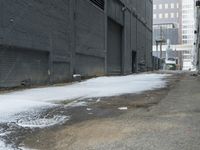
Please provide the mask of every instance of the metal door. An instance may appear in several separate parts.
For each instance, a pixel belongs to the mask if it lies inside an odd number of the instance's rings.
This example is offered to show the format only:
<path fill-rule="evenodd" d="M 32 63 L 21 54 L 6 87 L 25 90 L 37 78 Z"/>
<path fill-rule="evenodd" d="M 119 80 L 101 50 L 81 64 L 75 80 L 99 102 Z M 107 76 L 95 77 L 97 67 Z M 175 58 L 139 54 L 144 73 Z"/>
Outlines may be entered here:
<path fill-rule="evenodd" d="M 122 72 L 122 29 L 121 25 L 118 24 L 113 21 L 114 20 L 108 19 L 108 38 L 107 36 L 108 42 L 107 60 L 107 64 L 108 74 L 121 74 Z"/>

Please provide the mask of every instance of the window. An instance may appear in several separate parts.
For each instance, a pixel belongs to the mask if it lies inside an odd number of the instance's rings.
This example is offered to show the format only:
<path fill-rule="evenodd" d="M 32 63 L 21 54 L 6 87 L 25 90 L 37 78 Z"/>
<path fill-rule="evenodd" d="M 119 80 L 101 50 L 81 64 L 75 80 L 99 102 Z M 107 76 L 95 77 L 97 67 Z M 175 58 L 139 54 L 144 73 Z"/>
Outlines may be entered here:
<path fill-rule="evenodd" d="M 184 10 L 186 8 L 190 9 L 188 8 L 192 8 L 192 5 L 183 5 Z"/>
<path fill-rule="evenodd" d="M 174 18 L 174 13 L 171 13 L 171 18 Z"/>
<path fill-rule="evenodd" d="M 168 18 L 168 13 L 165 13 L 165 18 Z"/>
<path fill-rule="evenodd" d="M 186 35 L 191 34 L 189 35 L 193 34 L 193 30 L 184 30 L 183 29 L 182 34 Z"/>
<path fill-rule="evenodd" d="M 189 42 L 187 40 L 183 40 L 183 44 L 187 44 Z"/>
<path fill-rule="evenodd" d="M 179 8 L 179 3 L 177 3 L 177 8 Z"/>
<path fill-rule="evenodd" d="M 163 18 L 163 14 L 159 14 L 159 18 L 162 19 Z"/>
<path fill-rule="evenodd" d="M 156 19 L 157 18 L 157 14 L 153 14 L 153 19 Z"/>
<path fill-rule="evenodd" d="M 152 26 L 154 27 L 152 28 L 157 29 L 161 29 L 159 28 L 168 29 L 173 29 L 174 27 L 174 25 L 172 24 L 157 24 Z"/>
<path fill-rule="evenodd" d="M 154 10 L 158 7 L 154 4 L 153 7 Z"/>
<path fill-rule="evenodd" d="M 185 51 L 184 49 L 183 54 L 190 54 L 190 51 L 186 50 Z"/>
<path fill-rule="evenodd" d="M 173 10 L 174 7 L 174 3 L 171 3 L 171 7 Z"/>
<path fill-rule="evenodd" d="M 179 18 L 179 13 L 177 11 L 177 18 Z"/>
<path fill-rule="evenodd" d="M 162 9 L 162 4 L 159 4 L 159 9 Z"/>
<path fill-rule="evenodd" d="M 184 35 L 182 36 L 183 40 L 189 40 L 193 39 L 193 35 Z"/>
<path fill-rule="evenodd" d="M 165 9 L 168 9 L 168 4 L 165 4 Z"/>
<path fill-rule="evenodd" d="M 191 55 L 185 55 L 184 54 L 183 59 L 191 59 Z"/>

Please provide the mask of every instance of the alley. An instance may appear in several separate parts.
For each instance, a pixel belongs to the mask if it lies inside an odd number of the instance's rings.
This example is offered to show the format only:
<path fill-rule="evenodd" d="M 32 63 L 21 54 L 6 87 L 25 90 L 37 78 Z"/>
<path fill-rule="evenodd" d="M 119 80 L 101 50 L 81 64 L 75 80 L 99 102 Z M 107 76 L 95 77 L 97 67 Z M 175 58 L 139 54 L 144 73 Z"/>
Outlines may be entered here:
<path fill-rule="evenodd" d="M 129 110 L 124 110 L 125 112 L 114 116 L 95 118 L 76 123 L 72 125 L 67 125 L 55 130 L 46 130 L 27 137 L 24 141 L 25 145 L 32 148 L 45 149 L 54 149 L 63 150 L 68 149 L 72 150 L 79 149 L 91 149 L 103 150 L 107 149 L 120 150 L 191 150 L 199 150 L 200 146 L 200 92 L 199 93 L 200 85 L 200 77 L 194 77 L 187 73 L 182 74 L 177 74 L 171 77 L 171 85 L 166 89 L 142 94 L 135 99 L 130 96 L 129 99 L 131 99 L 137 103 L 137 99 L 143 99 L 142 103 L 146 99 L 151 99 L 155 101 L 150 105 L 140 105 L 137 107 L 133 107 L 130 103 L 126 103 Z M 111 100 L 112 104 L 106 104 L 110 109 L 118 103 Z"/>

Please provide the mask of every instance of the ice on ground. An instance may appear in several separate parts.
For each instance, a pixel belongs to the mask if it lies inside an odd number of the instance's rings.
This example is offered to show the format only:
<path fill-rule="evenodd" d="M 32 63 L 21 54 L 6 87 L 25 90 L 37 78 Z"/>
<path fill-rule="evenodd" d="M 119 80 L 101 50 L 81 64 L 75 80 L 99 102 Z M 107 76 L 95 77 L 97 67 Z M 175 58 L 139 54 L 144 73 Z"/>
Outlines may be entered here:
<path fill-rule="evenodd" d="M 57 105 L 50 103 L 45 102 L 33 101 L 13 99 L 6 99 L 0 98 L 0 123 L 5 122 L 3 123 L 10 122 L 15 122 L 16 119 L 24 113 L 28 112 L 35 113 L 47 108 L 49 108 L 57 106 Z"/>
<path fill-rule="evenodd" d="M 128 110 L 128 107 L 120 107 L 117 109 L 122 110 Z"/>
<path fill-rule="evenodd" d="M 65 105 L 65 107 L 74 107 L 87 106 L 87 102 L 83 101 L 74 101 L 72 102 L 68 103 L 70 104 Z"/>
<path fill-rule="evenodd" d="M 3 141 L 2 142 L 0 138 L 0 150 L 14 150 L 14 148 L 10 147 L 12 146 L 6 145 Z"/>
<path fill-rule="evenodd" d="M 71 85 L 60 86 L 54 87 L 38 88 L 14 92 L 7 94 L 0 95 L 0 100 L 18 100 L 41 101 L 45 102 L 52 101 L 58 101 L 65 100 L 90 98 L 101 97 L 106 97 L 124 94 L 133 93 L 137 93 L 158 88 L 161 88 L 165 86 L 165 81 L 162 80 L 168 75 L 164 74 L 141 74 L 139 75 L 120 76 L 114 77 L 100 77 L 88 80 L 83 82 L 77 83 L 75 83 Z"/>
<path fill-rule="evenodd" d="M 96 101 L 97 103 L 101 101 L 101 99 L 99 97 Z"/>
<path fill-rule="evenodd" d="M 69 120 L 71 118 L 68 116 L 55 116 L 52 118 L 39 118 L 34 120 L 30 119 L 22 119 L 18 120 L 17 125 L 24 127 L 35 128 L 43 128 L 56 125 L 58 124 L 62 124 Z"/>
<path fill-rule="evenodd" d="M 85 110 L 90 111 L 92 110 L 92 108 L 88 108 Z"/>
<path fill-rule="evenodd" d="M 116 96 L 124 94 L 145 92 L 144 91 L 156 89 L 164 87 L 166 82 L 164 79 L 167 75 L 165 74 L 141 74 L 137 75 L 120 76 L 110 77 L 100 77 L 84 81 L 85 82 L 75 83 L 70 85 L 51 87 L 41 88 L 37 88 L 8 93 L 0 95 L 0 122 L 12 116 L 25 111 L 30 111 L 31 109 L 35 109 L 43 107 L 54 107 L 56 101 L 60 101 L 78 99 L 94 98 L 105 97 Z"/>
<path fill-rule="evenodd" d="M 56 116 L 52 118 L 40 118 L 39 116 L 40 112 L 44 109 L 53 108 L 59 106 L 58 102 L 65 101 L 74 101 L 67 105 L 67 107 L 72 106 L 70 107 L 83 106 L 88 106 L 84 99 L 88 99 L 93 100 L 98 103 L 101 99 L 95 100 L 96 98 L 123 95 L 123 94 L 140 93 L 146 91 L 165 87 L 166 83 L 165 78 L 169 75 L 165 74 L 141 74 L 139 75 L 135 75 L 108 77 L 100 77 L 88 80 L 78 83 L 74 83 L 70 85 L 49 87 L 43 88 L 37 88 L 8 93 L 0 94 L 0 123 L 7 123 L 11 122 L 23 127 L 43 127 L 55 125 L 63 122 L 70 118 L 67 116 Z M 0 139 L 0 150 L 8 150 L 13 149 L 8 146 Z"/>

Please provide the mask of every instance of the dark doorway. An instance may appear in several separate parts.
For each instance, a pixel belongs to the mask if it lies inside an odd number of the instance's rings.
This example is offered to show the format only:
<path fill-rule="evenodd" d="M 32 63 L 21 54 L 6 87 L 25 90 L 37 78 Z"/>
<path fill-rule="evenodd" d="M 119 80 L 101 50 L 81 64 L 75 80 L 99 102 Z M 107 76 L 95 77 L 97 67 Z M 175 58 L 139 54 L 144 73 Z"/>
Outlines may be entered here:
<path fill-rule="evenodd" d="M 132 73 L 136 73 L 136 55 L 137 55 L 135 51 L 132 51 Z"/>
<path fill-rule="evenodd" d="M 107 58 L 107 62 L 108 74 L 121 74 L 122 72 L 122 26 L 110 19 L 108 19 L 108 47 Z"/>

